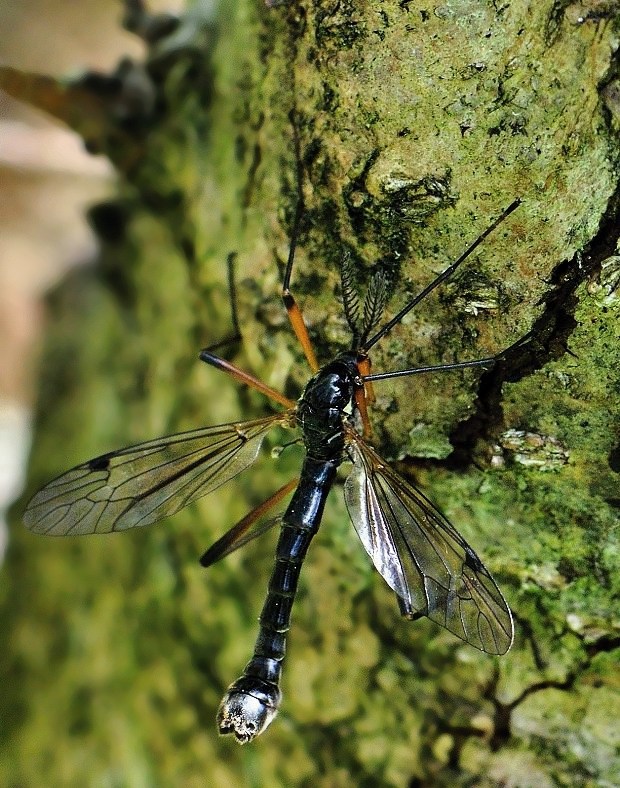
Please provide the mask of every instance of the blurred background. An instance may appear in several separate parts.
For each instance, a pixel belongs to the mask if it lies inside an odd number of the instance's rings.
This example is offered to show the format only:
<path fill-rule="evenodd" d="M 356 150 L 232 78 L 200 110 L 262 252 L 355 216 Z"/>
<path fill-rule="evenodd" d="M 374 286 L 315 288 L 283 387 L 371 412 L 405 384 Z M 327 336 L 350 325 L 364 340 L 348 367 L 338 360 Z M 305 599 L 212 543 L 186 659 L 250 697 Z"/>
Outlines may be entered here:
<path fill-rule="evenodd" d="M 38 347 L 45 326 L 44 295 L 70 269 L 94 260 L 97 244 L 84 216 L 88 207 L 114 192 L 114 172 L 105 157 L 87 154 L 78 135 L 47 116 L 11 99 L 0 90 L 0 559 L 5 553 L 7 535 L 5 515 L 9 505 L 21 492 L 30 439 L 31 414 L 36 400 Z M 0 4 L 0 63 L 21 69 L 55 76 L 78 75 L 84 70 L 111 71 L 122 56 L 143 57 L 144 42 L 120 28 L 121 0 L 83 0 L 79 3 L 69 3 L 64 0 L 4 0 Z M 150 10 L 178 11 L 184 6 L 183 0 L 149 0 Z"/>

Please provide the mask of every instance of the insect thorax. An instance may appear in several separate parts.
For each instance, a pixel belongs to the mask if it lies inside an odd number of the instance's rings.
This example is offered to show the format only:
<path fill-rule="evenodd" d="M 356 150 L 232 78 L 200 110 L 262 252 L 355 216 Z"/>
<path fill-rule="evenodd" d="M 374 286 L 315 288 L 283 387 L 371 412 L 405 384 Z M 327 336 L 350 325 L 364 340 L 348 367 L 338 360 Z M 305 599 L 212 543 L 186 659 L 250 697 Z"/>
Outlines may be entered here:
<path fill-rule="evenodd" d="M 345 352 L 321 369 L 308 383 L 299 401 L 297 411 L 298 420 L 304 435 L 304 442 L 310 455 L 318 459 L 333 460 L 340 460 L 344 447 L 344 421 L 347 416 L 347 411 L 353 403 L 359 376 L 355 352 Z"/>

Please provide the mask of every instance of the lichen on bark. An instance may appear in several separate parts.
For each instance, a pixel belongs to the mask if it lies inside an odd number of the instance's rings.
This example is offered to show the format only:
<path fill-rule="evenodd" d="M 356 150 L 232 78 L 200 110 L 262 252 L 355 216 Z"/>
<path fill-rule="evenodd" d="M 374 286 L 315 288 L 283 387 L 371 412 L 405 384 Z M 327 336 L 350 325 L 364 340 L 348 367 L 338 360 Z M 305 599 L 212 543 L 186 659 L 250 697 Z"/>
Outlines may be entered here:
<path fill-rule="evenodd" d="M 462 252 L 516 196 L 524 203 L 446 284 L 380 343 L 372 357 L 375 371 L 489 356 L 531 331 L 524 347 L 490 371 L 421 375 L 380 388 L 373 418 L 377 448 L 415 478 L 478 551 L 504 590 L 516 617 L 516 646 L 500 661 L 479 654 L 426 622 L 399 622 L 395 602 L 357 545 L 338 491 L 304 569 L 285 668 L 283 712 L 260 743 L 242 751 L 216 737 L 212 719 L 220 692 L 247 661 L 271 560 L 272 544 L 258 544 L 203 574 L 194 561 L 206 544 L 292 473 L 293 454 L 263 461 L 245 477 L 164 527 L 104 539 L 45 542 L 16 530 L 3 586 L 3 623 L 12 640 L 2 667 L 21 681 L 12 685 L 1 773 L 4 784 L 92 784 L 199 784 L 330 785 L 612 785 L 618 781 L 617 733 L 609 721 L 617 716 L 618 476 L 618 194 L 617 17 L 594 18 L 563 4 L 318 0 L 268 10 L 256 1 L 223 2 L 206 36 L 200 4 L 183 20 L 174 45 L 151 72 L 161 99 L 151 121 L 108 151 L 125 177 L 120 201 L 94 212 L 95 225 L 108 231 L 100 268 L 64 284 L 54 298 L 32 470 L 33 485 L 87 455 L 168 431 L 222 421 L 260 414 L 263 403 L 195 362 L 195 350 L 230 333 L 225 260 L 233 255 L 243 344 L 239 362 L 293 395 L 308 376 L 278 301 L 301 174 L 305 212 L 293 283 L 323 361 L 349 340 L 338 294 L 343 252 L 349 252 L 361 290 L 379 268 L 393 281 L 392 314 Z"/>

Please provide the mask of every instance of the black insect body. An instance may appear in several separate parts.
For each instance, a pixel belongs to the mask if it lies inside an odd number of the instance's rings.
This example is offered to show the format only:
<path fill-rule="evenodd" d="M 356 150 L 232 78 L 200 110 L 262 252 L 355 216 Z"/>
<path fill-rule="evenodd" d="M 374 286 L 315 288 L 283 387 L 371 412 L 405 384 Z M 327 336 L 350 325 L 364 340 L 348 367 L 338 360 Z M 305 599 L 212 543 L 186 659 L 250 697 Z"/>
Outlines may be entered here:
<path fill-rule="evenodd" d="M 383 462 L 355 427 L 356 409 L 368 434 L 365 387 L 374 380 L 428 371 L 424 368 L 369 375 L 366 353 L 425 296 L 452 273 L 484 238 L 519 205 L 517 200 L 452 265 L 369 340 L 384 299 L 380 280 L 368 292 L 361 326 L 351 299 L 345 299 L 345 312 L 355 337 L 353 349 L 342 353 L 319 370 L 299 309 L 289 290 L 294 250 L 293 241 L 284 281 L 283 296 L 291 322 L 315 374 L 296 403 L 205 350 L 200 358 L 263 392 L 286 407 L 285 411 L 262 419 L 195 430 L 155 440 L 107 454 L 67 471 L 35 494 L 23 515 L 26 526 L 36 533 L 58 535 L 102 533 L 153 524 L 227 482 L 254 462 L 265 434 L 276 425 L 300 428 L 306 453 L 298 482 L 284 487 L 222 537 L 202 556 L 201 563 L 207 567 L 277 523 L 281 527 L 275 563 L 260 621 L 259 633 L 253 656 L 240 678 L 229 687 L 220 705 L 217 717 L 220 733 L 233 733 L 240 743 L 248 742 L 265 730 L 277 712 L 281 699 L 279 682 L 291 612 L 301 567 L 310 543 L 319 526 L 327 496 L 344 459 L 354 463 L 344 487 L 346 505 L 355 529 L 375 566 L 396 594 L 402 614 L 410 619 L 426 616 L 468 643 L 490 654 L 505 654 L 513 640 L 512 615 L 500 591 L 475 552 L 426 497 Z M 284 514 L 263 522 L 263 515 L 294 488 L 294 493 Z M 440 366 L 433 370 L 488 366 L 501 356 Z"/>
<path fill-rule="evenodd" d="M 306 453 L 297 487 L 282 519 L 274 569 L 270 580 L 268 594 L 260 618 L 260 630 L 254 653 L 243 674 L 228 690 L 218 710 L 218 726 L 222 733 L 233 732 L 240 742 L 249 741 L 266 727 L 277 712 L 281 697 L 279 681 L 291 611 L 300 571 L 307 549 L 321 522 L 324 506 L 338 469 L 344 458 L 346 417 L 344 410 L 352 404 L 356 387 L 362 386 L 357 365 L 357 353 L 348 352 L 339 356 L 309 381 L 298 403 L 295 416 L 302 432 Z"/>

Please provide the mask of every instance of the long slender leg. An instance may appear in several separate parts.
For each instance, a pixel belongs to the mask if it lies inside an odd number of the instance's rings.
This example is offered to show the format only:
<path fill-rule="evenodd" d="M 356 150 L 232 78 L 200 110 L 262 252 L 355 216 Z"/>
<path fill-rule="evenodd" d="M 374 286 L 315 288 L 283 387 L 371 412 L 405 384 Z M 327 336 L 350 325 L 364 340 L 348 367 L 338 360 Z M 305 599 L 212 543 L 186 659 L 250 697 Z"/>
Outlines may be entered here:
<path fill-rule="evenodd" d="M 229 336 L 207 347 L 205 351 L 214 351 L 232 344 L 239 342 L 242 338 L 239 321 L 237 307 L 237 300 L 236 283 L 234 266 L 237 255 L 237 252 L 232 252 L 227 255 L 227 279 L 231 311 L 231 318 L 233 329 L 233 333 Z"/>
<path fill-rule="evenodd" d="M 240 338 L 241 334 L 237 308 L 237 291 L 236 286 L 235 263 L 237 256 L 237 252 L 230 252 L 227 257 L 227 279 L 231 309 L 231 318 L 235 335 Z"/>
<path fill-rule="evenodd" d="M 246 515 L 234 526 L 204 552 L 200 559 L 200 564 L 204 567 L 210 566 L 268 530 L 282 518 L 275 517 L 258 526 L 254 524 L 298 486 L 299 478 L 294 478 Z"/>
<path fill-rule="evenodd" d="M 210 365 L 225 372 L 240 382 L 251 387 L 260 392 L 287 408 L 293 408 L 296 404 L 295 402 L 250 374 L 244 371 L 227 361 L 213 354 L 207 349 L 203 349 L 200 353 L 200 359 Z"/>
<path fill-rule="evenodd" d="M 369 417 L 368 410 L 368 404 L 375 401 L 373 388 L 371 382 L 366 382 L 371 369 L 370 360 L 366 356 L 362 356 L 357 360 L 358 371 L 363 384 L 355 389 L 354 395 L 355 399 L 355 403 L 359 412 L 362 423 L 363 435 L 366 440 L 370 440 L 372 436 L 372 428 Z"/>
<path fill-rule="evenodd" d="M 363 376 L 364 383 L 414 375 L 429 372 L 446 371 L 458 369 L 470 368 L 479 366 L 484 367 L 490 367 L 502 360 L 512 351 L 525 343 L 526 340 L 532 336 L 532 332 L 528 332 L 507 349 L 493 356 L 482 359 L 414 368 L 384 373 L 380 373 Z"/>
<path fill-rule="evenodd" d="M 446 371 L 451 370 L 469 368 L 480 366 L 485 367 L 493 366 L 498 360 L 498 356 L 493 356 L 487 358 L 476 360 L 414 368 L 384 373 L 372 374 L 363 378 L 364 383 L 389 379 L 400 377 L 405 377 L 430 372 Z"/>
<path fill-rule="evenodd" d="M 364 387 L 363 386 L 355 390 L 355 402 L 359 412 L 362 423 L 363 431 L 363 436 L 367 441 L 371 439 L 372 435 L 372 429 L 368 414 L 367 399 Z"/>
<path fill-rule="evenodd" d="M 303 350 L 312 372 L 316 373 L 320 368 L 300 309 L 290 289 L 290 283 L 295 253 L 303 215 L 305 210 L 303 194 L 303 165 L 301 155 L 299 131 L 296 122 L 296 112 L 293 108 L 289 114 L 292 130 L 296 164 L 298 199 L 293 225 L 289 253 L 282 288 L 282 298 L 293 330 Z"/>
<path fill-rule="evenodd" d="M 365 383 L 364 387 L 366 400 L 368 404 L 374 404 L 376 400 L 372 384 L 368 379 L 371 373 L 371 362 L 369 357 L 362 355 L 358 360 L 358 367 L 359 373 Z"/>
<path fill-rule="evenodd" d="M 366 352 L 372 347 L 396 325 L 402 321 L 403 317 L 407 314 L 434 289 L 453 274 L 457 269 L 488 236 L 500 224 L 521 204 L 521 200 L 516 198 L 494 221 L 465 251 L 458 259 L 447 268 L 420 293 L 413 299 L 393 318 L 373 336 L 364 342 L 360 350 Z"/>
<path fill-rule="evenodd" d="M 303 350 L 312 372 L 316 373 L 319 369 L 319 365 L 305 324 L 301 310 L 290 290 L 290 283 L 294 259 L 304 206 L 301 196 L 297 206 L 290 245 L 289 254 L 282 287 L 282 299 L 290 322 L 294 332 Z"/>

